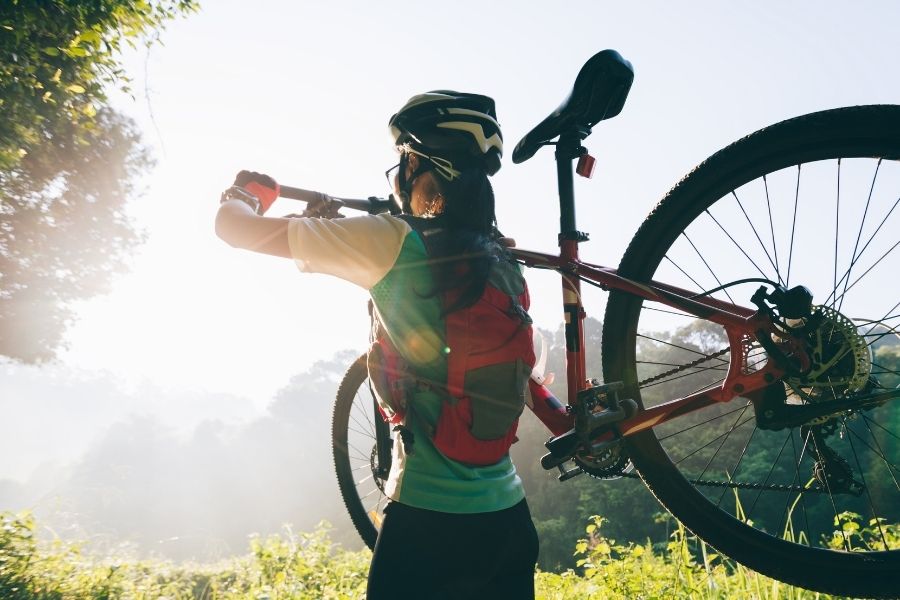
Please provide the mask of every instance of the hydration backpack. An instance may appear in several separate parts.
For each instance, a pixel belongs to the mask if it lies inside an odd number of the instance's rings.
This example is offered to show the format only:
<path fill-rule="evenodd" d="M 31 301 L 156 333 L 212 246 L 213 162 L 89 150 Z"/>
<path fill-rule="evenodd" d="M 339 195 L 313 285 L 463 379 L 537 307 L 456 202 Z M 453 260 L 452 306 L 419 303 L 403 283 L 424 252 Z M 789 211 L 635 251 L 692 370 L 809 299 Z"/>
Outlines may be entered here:
<path fill-rule="evenodd" d="M 444 317 L 447 371 L 447 381 L 427 381 L 414 373 L 389 338 L 374 312 L 373 335 L 368 357 L 369 374 L 382 415 L 387 422 L 400 426 L 413 417 L 428 432 L 435 447 L 447 457 L 462 463 L 481 466 L 494 464 L 507 454 L 514 441 L 519 417 L 525 405 L 529 379 L 535 362 L 527 285 L 516 263 L 502 260 L 493 265 L 483 294 L 473 305 L 451 312 Z M 442 398 L 441 413 L 433 428 L 417 416 L 410 395 L 425 390 L 437 393 Z"/>

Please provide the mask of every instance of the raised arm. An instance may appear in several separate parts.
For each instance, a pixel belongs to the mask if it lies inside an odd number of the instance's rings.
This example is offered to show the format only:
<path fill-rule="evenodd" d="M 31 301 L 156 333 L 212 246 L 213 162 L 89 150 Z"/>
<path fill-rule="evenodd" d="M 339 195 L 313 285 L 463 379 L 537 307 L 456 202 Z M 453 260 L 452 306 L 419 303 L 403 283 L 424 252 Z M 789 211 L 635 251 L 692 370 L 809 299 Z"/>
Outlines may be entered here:
<path fill-rule="evenodd" d="M 264 213 L 278 196 L 278 185 L 271 177 L 248 171 L 241 171 L 237 176 L 233 187 L 223 193 L 221 204 L 216 216 L 215 225 L 216 235 L 231 246 L 281 257 L 292 258 L 288 240 L 288 219 L 264 217 Z"/>

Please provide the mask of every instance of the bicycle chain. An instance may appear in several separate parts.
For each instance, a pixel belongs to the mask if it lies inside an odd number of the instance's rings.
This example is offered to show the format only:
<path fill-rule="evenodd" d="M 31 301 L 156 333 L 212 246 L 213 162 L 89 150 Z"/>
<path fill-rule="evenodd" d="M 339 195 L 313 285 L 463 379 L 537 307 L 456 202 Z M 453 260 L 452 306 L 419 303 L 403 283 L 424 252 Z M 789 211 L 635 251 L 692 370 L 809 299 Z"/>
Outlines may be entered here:
<path fill-rule="evenodd" d="M 806 488 L 796 485 L 749 483 L 729 481 L 701 480 L 688 480 L 692 485 L 710 487 L 720 487 L 737 489 L 762 490 L 805 493 L 829 493 L 826 489 L 819 486 L 815 487 Z M 641 476 L 634 472 L 620 474 L 621 477 L 639 479 Z"/>
<path fill-rule="evenodd" d="M 642 387 L 646 384 L 659 380 L 678 373 L 684 370 L 695 367 L 701 364 L 730 352 L 730 347 L 724 349 L 675 368 L 638 382 L 638 386 Z"/>

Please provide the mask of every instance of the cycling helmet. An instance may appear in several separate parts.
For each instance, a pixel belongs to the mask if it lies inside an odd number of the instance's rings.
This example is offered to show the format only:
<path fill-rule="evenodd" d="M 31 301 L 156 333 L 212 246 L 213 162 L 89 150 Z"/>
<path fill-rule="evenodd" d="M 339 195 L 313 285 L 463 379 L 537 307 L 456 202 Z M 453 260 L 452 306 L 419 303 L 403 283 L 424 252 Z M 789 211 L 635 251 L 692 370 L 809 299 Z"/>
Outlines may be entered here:
<path fill-rule="evenodd" d="M 503 146 L 501 130 L 497 121 L 494 100 L 486 96 L 446 90 L 436 90 L 414 96 L 390 119 L 389 126 L 395 144 L 428 160 L 430 168 L 449 181 L 459 175 L 459 169 L 474 166 L 482 166 L 488 175 L 493 175 L 499 170 Z"/>

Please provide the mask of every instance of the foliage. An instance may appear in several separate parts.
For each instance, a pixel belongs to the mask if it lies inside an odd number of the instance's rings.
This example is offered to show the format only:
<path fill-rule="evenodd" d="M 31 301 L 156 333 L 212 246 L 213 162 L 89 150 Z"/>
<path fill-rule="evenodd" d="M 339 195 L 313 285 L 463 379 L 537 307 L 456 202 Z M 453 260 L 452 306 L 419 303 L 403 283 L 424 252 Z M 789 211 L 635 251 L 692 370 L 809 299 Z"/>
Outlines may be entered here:
<path fill-rule="evenodd" d="M 77 547 L 53 543 L 47 548 L 39 547 L 35 539 L 36 524 L 30 515 L 0 514 L 0 596 L 6 600 L 43 600 L 128 598 L 132 599 L 203 600 L 355 599 L 364 597 L 370 552 L 345 552 L 330 541 L 326 525 L 309 534 L 294 534 L 288 529 L 284 535 L 251 540 L 251 554 L 242 558 L 213 565 L 174 565 L 157 561 L 136 562 L 90 559 Z M 762 600 L 826 600 L 833 597 L 795 588 L 758 575 L 722 557 L 677 525 L 666 544 L 656 547 L 650 544 L 620 543 L 605 534 L 606 520 L 594 515 L 575 546 L 577 569 L 560 573 L 536 572 L 536 598 L 546 600 L 581 598 L 686 598 L 712 600 L 753 597 Z M 897 526 L 889 527 L 894 535 L 900 531 Z"/>
<path fill-rule="evenodd" d="M 196 9 L 196 0 L 8 0 L 0 4 L 0 122 L 0 332 L 0 354 L 33 363 L 52 358 L 72 317 L 69 302 L 102 293 L 140 237 L 122 213 L 135 180 L 150 164 L 129 121 L 106 108 L 107 92 L 114 85 L 127 91 L 129 80 L 119 61 L 122 47 L 154 42 L 168 20 Z"/>
<path fill-rule="evenodd" d="M 93 559 L 84 556 L 78 546 L 55 543 L 48 549 L 39 549 L 35 537 L 35 523 L 31 515 L 2 513 L 0 517 L 0 598 L 7 600 L 44 600 L 129 598 L 135 600 L 167 599 L 172 600 L 230 600 L 234 599 L 275 600 L 281 598 L 307 600 L 360 598 L 364 596 L 370 553 L 338 551 L 330 541 L 325 526 L 313 533 L 296 535 L 288 531 L 285 536 L 251 540 L 251 555 L 215 565 L 175 565 L 156 561 L 131 562 Z"/>
<path fill-rule="evenodd" d="M 149 167 L 150 161 L 130 121 L 114 112 L 104 109 L 95 116 L 93 129 L 80 141 L 76 141 L 74 126 L 64 123 L 54 142 L 37 146 L 11 169 L 0 172 L 0 334 L 0 354 L 34 363 L 52 357 L 72 316 L 71 302 L 105 291 L 112 276 L 125 269 L 130 251 L 142 238 L 125 213 L 126 201 L 132 193 L 135 178 Z"/>
<path fill-rule="evenodd" d="M 578 598 L 630 599 L 639 598 L 689 598 L 699 600 L 724 600 L 734 598 L 755 598 L 760 600 L 809 599 L 824 600 L 835 597 L 793 587 L 755 573 L 718 554 L 678 524 L 665 547 L 657 548 L 650 544 L 620 543 L 604 534 L 601 529 L 608 523 L 601 517 L 595 515 L 585 529 L 587 536 L 576 543 L 577 571 L 569 570 L 560 574 L 539 572 L 536 580 L 537 598 L 543 600 Z"/>
<path fill-rule="evenodd" d="M 139 42 L 152 43 L 167 20 L 196 8 L 196 0 L 98 0 L 87 2 L 76 0 L 8 0 L 0 4 L 0 110 L 5 116 L 0 122 L 0 172 L 15 166 L 21 158 L 56 137 L 59 130 L 73 131 L 78 142 L 94 128 L 96 112 L 106 103 L 106 91 L 109 85 L 118 84 L 127 90 L 128 79 L 118 60 L 123 45 L 134 46 Z"/>

